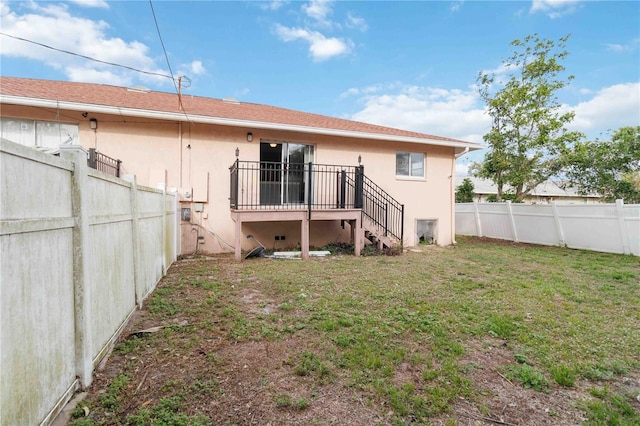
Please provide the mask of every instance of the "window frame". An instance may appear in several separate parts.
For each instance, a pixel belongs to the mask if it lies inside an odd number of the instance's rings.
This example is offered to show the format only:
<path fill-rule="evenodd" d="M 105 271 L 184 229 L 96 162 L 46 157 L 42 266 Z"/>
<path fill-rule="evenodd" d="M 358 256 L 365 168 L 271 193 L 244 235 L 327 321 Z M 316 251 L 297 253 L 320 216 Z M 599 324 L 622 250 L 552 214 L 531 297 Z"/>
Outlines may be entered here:
<path fill-rule="evenodd" d="M 403 180 L 418 180 L 422 181 L 426 180 L 426 153 L 422 152 L 402 151 L 396 151 L 396 168 L 395 173 L 396 179 Z M 412 156 L 418 154 L 422 156 L 422 175 L 412 175 L 414 161 L 412 161 Z M 408 174 L 401 174 L 398 165 L 398 158 L 399 154 L 408 154 Z"/>
<path fill-rule="evenodd" d="M 3 138 L 10 140 L 21 145 L 38 149 L 53 150 L 57 150 L 61 145 L 70 141 L 74 144 L 78 144 L 80 131 L 78 123 L 63 122 L 7 117 L 0 117 L 0 133 Z"/>

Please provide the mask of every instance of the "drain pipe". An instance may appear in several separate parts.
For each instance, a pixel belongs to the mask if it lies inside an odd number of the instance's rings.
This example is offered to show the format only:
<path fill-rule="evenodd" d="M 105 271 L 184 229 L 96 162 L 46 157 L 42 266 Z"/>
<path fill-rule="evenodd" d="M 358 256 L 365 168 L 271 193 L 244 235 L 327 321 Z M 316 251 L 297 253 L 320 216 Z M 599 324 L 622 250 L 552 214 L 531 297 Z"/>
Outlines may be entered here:
<path fill-rule="evenodd" d="M 454 156 L 452 160 L 451 174 L 450 179 L 451 213 L 450 221 L 452 241 L 452 245 L 456 245 L 457 243 L 455 239 L 455 168 L 456 160 L 469 152 L 469 147 L 465 147 L 465 149 L 460 153 L 456 155 L 454 150 Z"/>

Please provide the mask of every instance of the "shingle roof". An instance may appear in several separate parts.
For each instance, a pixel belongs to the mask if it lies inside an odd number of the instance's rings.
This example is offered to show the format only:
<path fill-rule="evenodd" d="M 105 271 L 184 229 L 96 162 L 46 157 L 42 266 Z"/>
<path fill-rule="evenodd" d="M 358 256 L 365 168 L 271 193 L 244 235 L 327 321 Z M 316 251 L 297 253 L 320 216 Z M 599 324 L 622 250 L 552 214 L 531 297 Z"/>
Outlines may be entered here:
<path fill-rule="evenodd" d="M 230 102 L 225 100 L 189 95 L 182 95 L 183 111 L 179 107 L 178 97 L 175 93 L 133 90 L 129 88 L 99 84 L 32 79 L 0 76 L 0 95 L 63 102 L 86 105 L 89 111 L 91 106 L 117 107 L 123 109 L 182 115 L 185 119 L 199 117 L 204 117 L 301 127 L 409 138 L 426 139 L 436 142 L 451 143 L 458 146 L 469 146 L 474 149 L 476 144 L 459 140 L 354 121 L 259 104 L 242 102 Z"/>
<path fill-rule="evenodd" d="M 530 193 L 531 196 L 546 197 L 575 197 L 600 198 L 600 196 L 596 194 L 589 194 L 585 195 L 579 194 L 577 190 L 571 187 L 563 188 L 558 185 L 562 182 L 555 182 L 551 180 L 548 180 L 536 186 Z M 470 179 L 474 186 L 474 192 L 477 194 L 497 194 L 497 186 L 492 180 L 466 176 L 456 176 L 455 183 L 456 187 L 462 184 L 462 181 L 466 178 Z M 512 190 L 511 186 L 506 185 L 504 189 L 507 190 Z"/>

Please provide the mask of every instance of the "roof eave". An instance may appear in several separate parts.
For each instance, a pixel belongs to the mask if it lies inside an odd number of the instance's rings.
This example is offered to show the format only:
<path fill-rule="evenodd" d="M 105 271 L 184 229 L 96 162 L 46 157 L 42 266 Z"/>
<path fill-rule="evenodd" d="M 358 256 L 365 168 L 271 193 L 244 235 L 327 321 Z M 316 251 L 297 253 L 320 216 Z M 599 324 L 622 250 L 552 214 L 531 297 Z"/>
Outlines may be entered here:
<path fill-rule="evenodd" d="M 199 123 L 258 129 L 287 131 L 362 139 L 379 140 L 432 145 L 456 148 L 456 153 L 463 152 L 467 147 L 470 152 L 484 148 L 476 143 L 453 140 L 444 140 L 383 134 L 294 125 L 256 121 L 196 115 L 185 113 L 177 113 L 112 106 L 26 97 L 0 94 L 0 103 L 26 106 L 43 107 L 88 112 L 130 116 L 163 120 L 188 121 Z"/>

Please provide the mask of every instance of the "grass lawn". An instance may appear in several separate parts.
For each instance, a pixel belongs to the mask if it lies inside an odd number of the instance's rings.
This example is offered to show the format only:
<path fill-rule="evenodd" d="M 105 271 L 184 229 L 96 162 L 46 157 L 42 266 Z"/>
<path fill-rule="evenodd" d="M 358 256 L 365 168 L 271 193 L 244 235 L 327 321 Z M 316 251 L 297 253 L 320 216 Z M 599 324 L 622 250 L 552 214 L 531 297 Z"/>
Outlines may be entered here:
<path fill-rule="evenodd" d="M 295 260 L 256 259 L 236 263 L 228 256 L 177 261 L 127 329 L 74 415 L 74 425 L 101 424 L 346 424 L 547 424 L 640 425 L 640 259 L 636 257 L 459 237 L 457 247 L 422 247 L 422 252 L 408 252 L 401 256 L 354 257 L 347 255 L 301 261 Z M 157 332 L 135 333 L 153 326 L 163 326 Z"/>

